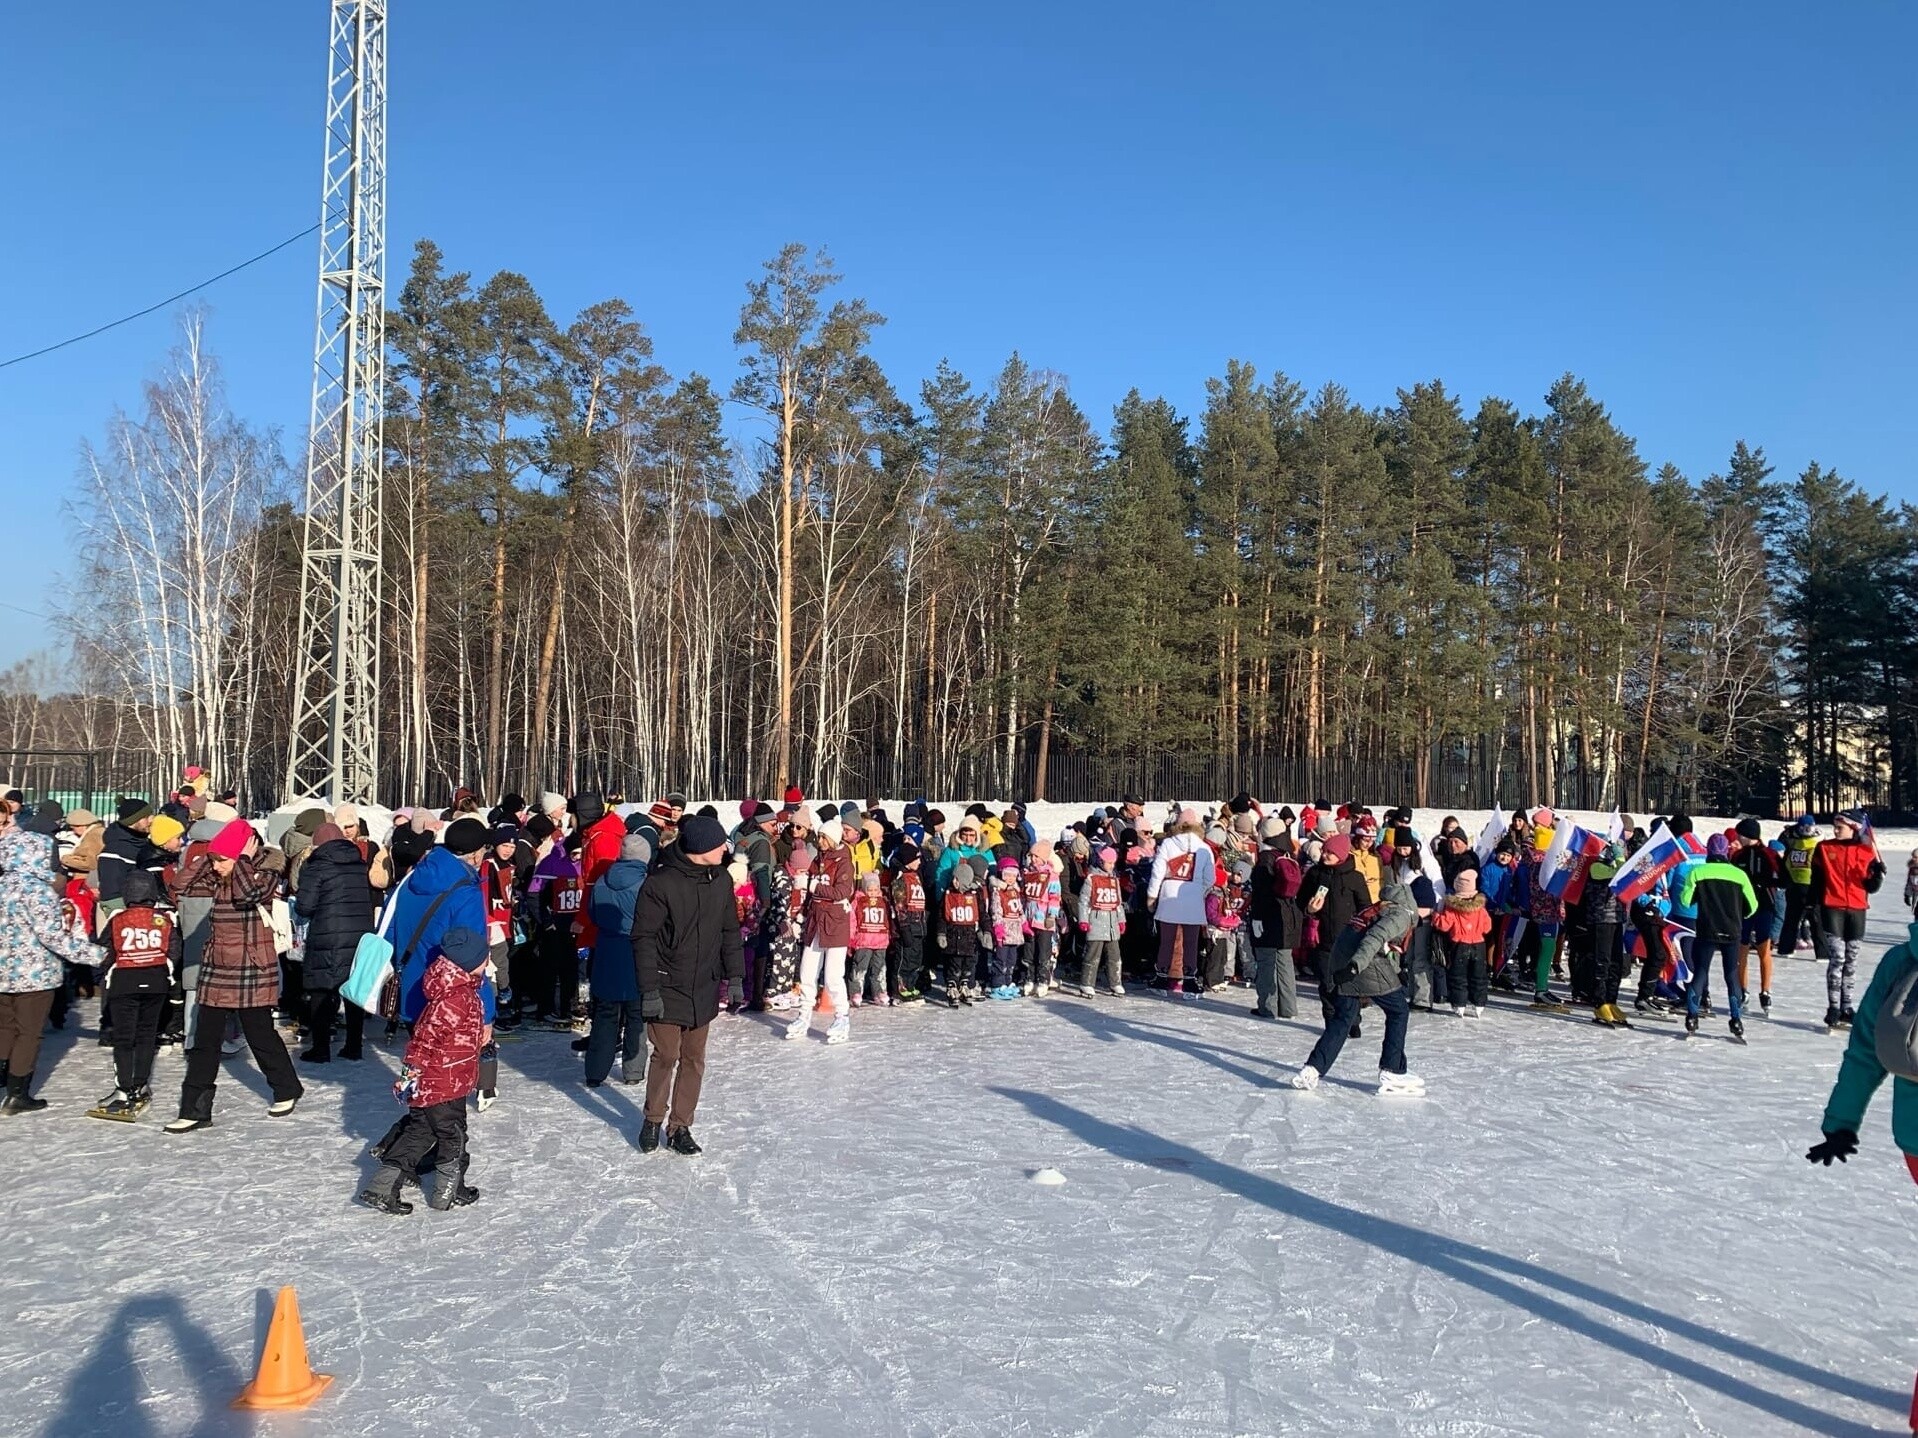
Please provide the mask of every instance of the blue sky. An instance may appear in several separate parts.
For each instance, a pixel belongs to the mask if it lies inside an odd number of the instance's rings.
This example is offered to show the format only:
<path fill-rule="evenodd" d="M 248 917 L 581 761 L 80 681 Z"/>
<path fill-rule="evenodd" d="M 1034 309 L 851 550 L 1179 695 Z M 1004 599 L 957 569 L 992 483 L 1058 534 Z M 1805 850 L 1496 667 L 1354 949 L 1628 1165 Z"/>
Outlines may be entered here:
<path fill-rule="evenodd" d="M 1029 3 L 668 6 L 617 1 L 395 0 L 391 47 L 390 233 L 396 289 L 415 237 L 432 236 L 458 268 L 526 272 L 559 318 L 613 294 L 633 303 L 669 369 L 733 378 L 731 336 L 746 279 L 786 240 L 828 245 L 856 292 L 890 318 L 876 350 L 908 394 L 943 356 L 982 381 L 1014 350 L 1062 374 L 1099 424 L 1132 385 L 1197 412 L 1205 380 L 1233 356 L 1381 404 L 1399 387 L 1438 376 L 1468 403 L 1495 392 L 1531 409 L 1564 370 L 1583 376 L 1655 465 L 1668 460 L 1700 478 L 1743 436 L 1789 472 L 1815 458 L 1875 490 L 1918 501 L 1918 275 L 1918 109 L 1904 84 L 1918 41 L 1918 6 L 1885 0 L 1841 4 L 1403 4 Z M 4 71 L 1 359 L 145 305 L 295 232 L 316 216 L 325 0 L 204 0 L 191 7 L 99 0 L 12 13 Z M 0 375 L 0 515 L 13 550 L 5 603 L 45 611 L 63 602 L 77 444 L 138 394 L 174 333 L 166 312 Z M 308 401 L 315 245 L 307 240 L 209 292 L 211 335 L 240 415 L 297 435 Z M 46 643 L 45 624 L 0 607 L 0 665 Z"/>

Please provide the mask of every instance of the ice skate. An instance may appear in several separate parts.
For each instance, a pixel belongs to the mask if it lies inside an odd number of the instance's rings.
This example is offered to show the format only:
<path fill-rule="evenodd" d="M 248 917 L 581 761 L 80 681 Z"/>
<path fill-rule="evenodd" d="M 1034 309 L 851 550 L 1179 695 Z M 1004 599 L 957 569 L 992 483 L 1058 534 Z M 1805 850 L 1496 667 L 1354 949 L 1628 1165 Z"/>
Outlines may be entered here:
<path fill-rule="evenodd" d="M 850 1037 L 850 1025 L 849 1016 L 843 1013 L 835 1016 L 826 1034 L 826 1043 L 831 1044 L 842 1044 L 848 1042 Z"/>
<path fill-rule="evenodd" d="M 1377 1093 L 1382 1097 L 1399 1096 L 1423 1096 L 1426 1092 L 1424 1080 L 1416 1075 L 1392 1073 L 1380 1070 Z"/>
<path fill-rule="evenodd" d="M 1302 1067 L 1293 1077 L 1291 1081 L 1293 1087 L 1298 1090 L 1307 1091 L 1315 1090 L 1319 1084 L 1321 1076 L 1315 1068 L 1308 1064 Z"/>
<path fill-rule="evenodd" d="M 274 1100 L 268 1107 L 266 1111 L 270 1117 L 282 1117 L 289 1116 L 294 1113 L 298 1102 L 296 1098 Z"/>
<path fill-rule="evenodd" d="M 86 1113 L 89 1118 L 132 1123 L 138 1115 L 132 1098 L 117 1089 Z"/>
<path fill-rule="evenodd" d="M 788 1023 L 782 1036 L 788 1041 L 804 1039 L 809 1027 L 811 1010 L 809 1005 L 802 1005 L 800 1013 Z"/>

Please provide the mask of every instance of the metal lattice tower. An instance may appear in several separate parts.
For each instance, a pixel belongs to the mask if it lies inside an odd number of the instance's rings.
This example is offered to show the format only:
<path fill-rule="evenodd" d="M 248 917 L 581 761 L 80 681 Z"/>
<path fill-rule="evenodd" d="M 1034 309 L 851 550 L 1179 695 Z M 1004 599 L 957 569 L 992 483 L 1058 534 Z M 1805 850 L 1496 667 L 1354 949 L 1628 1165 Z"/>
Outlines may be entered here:
<path fill-rule="evenodd" d="M 378 769 L 386 164 L 386 0 L 331 0 L 329 59 L 313 399 L 305 491 L 305 521 L 294 719 L 285 797 L 322 796 L 337 802 L 373 802 Z"/>

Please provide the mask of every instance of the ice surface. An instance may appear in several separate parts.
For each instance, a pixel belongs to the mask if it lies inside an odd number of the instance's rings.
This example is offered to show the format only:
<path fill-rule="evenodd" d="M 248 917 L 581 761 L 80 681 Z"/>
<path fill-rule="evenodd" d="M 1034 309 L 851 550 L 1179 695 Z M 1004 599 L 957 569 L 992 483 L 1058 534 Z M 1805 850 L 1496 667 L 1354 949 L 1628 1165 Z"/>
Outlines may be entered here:
<path fill-rule="evenodd" d="M 268 1119 L 263 1085 L 245 1057 L 228 1061 L 214 1129 L 175 1139 L 158 1132 L 182 1072 L 177 1055 L 160 1060 L 160 1108 L 136 1127 L 81 1116 L 112 1083 L 87 1021 L 49 1044 L 46 1113 L 0 1121 L 7 1222 L 0 1296 L 0 1435 L 167 1435 L 1053 1435 L 1902 1433 L 1918 1345 L 1911 1297 L 1917 1192 L 1891 1142 L 1884 1094 L 1849 1165 L 1828 1171 L 1804 1163 L 1843 1041 L 1822 1033 L 1822 970 L 1803 959 L 1780 962 L 1777 1020 L 1752 1020 L 1749 1049 L 1657 1024 L 1622 1035 L 1498 1002 L 1482 1024 L 1415 1015 L 1409 1053 L 1431 1096 L 1385 1103 L 1374 1097 L 1375 1026 L 1311 1095 L 1286 1085 L 1315 1038 L 1312 1025 L 1253 1021 L 1238 990 L 1225 1002 L 1047 999 L 973 1008 L 860 1011 L 849 1046 L 780 1043 L 763 1020 L 723 1021 L 713 1040 L 697 1160 L 636 1152 L 637 1089 L 584 1089 L 564 1034 L 532 1034 L 505 1045 L 502 1103 L 472 1121 L 477 1207 L 394 1220 L 352 1205 L 368 1142 L 390 1123 L 392 1053 L 306 1072 L 309 1095 L 292 1119 Z M 227 1412 L 255 1360 L 275 1288 L 296 1283 L 312 1360 L 339 1380 L 306 1416 Z M 1902 835 L 1885 835 L 1892 874 L 1873 914 L 1871 960 L 1901 934 Z M 1046 1188 L 1028 1176 L 1050 1166 L 1070 1182 Z"/>

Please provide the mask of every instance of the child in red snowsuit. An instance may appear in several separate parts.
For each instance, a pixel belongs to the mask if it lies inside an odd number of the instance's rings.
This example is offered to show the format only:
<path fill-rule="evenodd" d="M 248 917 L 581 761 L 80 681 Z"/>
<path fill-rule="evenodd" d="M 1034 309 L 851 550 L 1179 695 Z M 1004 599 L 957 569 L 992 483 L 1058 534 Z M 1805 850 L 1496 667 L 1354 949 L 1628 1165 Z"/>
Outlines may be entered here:
<path fill-rule="evenodd" d="M 428 1203 L 441 1211 L 476 1201 L 480 1193 L 463 1182 L 468 1165 L 466 1099 L 478 1084 L 481 1049 L 493 1038 L 486 1022 L 479 990 L 489 971 L 487 942 L 483 935 L 462 927 L 448 930 L 422 981 L 426 1004 L 414 1026 L 395 1093 L 410 1106 L 406 1119 L 377 1149 L 383 1165 L 359 1196 L 362 1202 L 391 1214 L 409 1214 L 413 1207 L 399 1198 L 401 1184 L 409 1179 L 417 1183 L 426 1159 L 434 1158 L 439 1176 Z"/>

